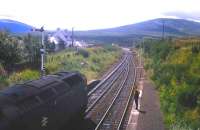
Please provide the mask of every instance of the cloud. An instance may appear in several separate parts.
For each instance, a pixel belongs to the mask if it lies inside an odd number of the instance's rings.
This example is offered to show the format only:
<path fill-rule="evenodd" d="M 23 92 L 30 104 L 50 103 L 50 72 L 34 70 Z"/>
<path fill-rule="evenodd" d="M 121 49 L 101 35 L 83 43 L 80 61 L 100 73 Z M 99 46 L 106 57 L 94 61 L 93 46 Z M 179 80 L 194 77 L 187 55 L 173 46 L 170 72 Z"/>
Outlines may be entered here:
<path fill-rule="evenodd" d="M 2 19 L 3 18 L 7 19 L 8 18 L 15 18 L 15 16 L 10 14 L 1 14 L 0 12 L 0 18 Z"/>
<path fill-rule="evenodd" d="M 200 11 L 190 12 L 183 12 L 179 11 L 175 11 L 173 12 L 169 12 L 163 13 L 163 15 L 169 17 L 173 17 L 183 19 L 193 20 L 196 21 L 200 21 L 200 15 L 199 17 Z"/>

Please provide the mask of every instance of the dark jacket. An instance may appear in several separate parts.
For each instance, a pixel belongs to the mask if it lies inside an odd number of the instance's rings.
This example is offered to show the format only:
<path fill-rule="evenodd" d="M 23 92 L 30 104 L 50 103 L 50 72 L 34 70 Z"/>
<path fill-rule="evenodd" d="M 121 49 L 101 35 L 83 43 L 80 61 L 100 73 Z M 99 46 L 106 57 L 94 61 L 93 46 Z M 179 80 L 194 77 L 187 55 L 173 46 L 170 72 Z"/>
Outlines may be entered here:
<path fill-rule="evenodd" d="M 139 98 L 139 94 L 140 94 L 139 90 L 136 90 L 134 95 L 134 99 L 138 99 Z"/>

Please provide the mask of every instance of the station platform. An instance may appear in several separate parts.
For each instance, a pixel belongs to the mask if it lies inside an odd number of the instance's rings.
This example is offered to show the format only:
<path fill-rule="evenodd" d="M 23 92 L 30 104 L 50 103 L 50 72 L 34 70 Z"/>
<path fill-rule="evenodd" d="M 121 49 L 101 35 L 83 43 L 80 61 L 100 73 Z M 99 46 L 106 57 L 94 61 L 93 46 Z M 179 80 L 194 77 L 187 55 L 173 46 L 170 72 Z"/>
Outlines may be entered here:
<path fill-rule="evenodd" d="M 139 110 L 136 110 L 135 107 L 135 103 L 133 103 L 132 111 L 131 111 L 127 127 L 126 126 L 126 130 L 164 130 L 163 116 L 161 111 L 160 110 L 160 105 L 158 92 L 157 92 L 153 83 L 147 78 L 142 77 L 139 81 L 138 84 L 140 86 L 138 86 L 141 92 L 139 100 Z"/>

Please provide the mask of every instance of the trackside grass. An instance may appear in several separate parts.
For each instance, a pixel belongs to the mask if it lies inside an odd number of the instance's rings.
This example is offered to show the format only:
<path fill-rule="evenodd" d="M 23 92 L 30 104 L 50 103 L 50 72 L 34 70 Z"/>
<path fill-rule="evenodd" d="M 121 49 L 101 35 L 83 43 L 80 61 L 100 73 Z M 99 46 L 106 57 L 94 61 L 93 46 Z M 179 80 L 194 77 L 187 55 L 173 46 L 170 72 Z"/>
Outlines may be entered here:
<path fill-rule="evenodd" d="M 75 50 L 71 49 L 67 49 L 60 52 L 49 54 L 46 58 L 46 74 L 50 74 L 61 71 L 78 71 L 87 76 L 88 82 L 89 80 L 97 78 L 104 72 L 114 63 L 119 59 L 122 53 L 121 49 L 117 47 L 107 46 L 105 47 L 99 47 L 83 49 Z M 19 72 L 15 72 L 10 75 L 6 77 L 0 77 L 0 82 L 4 82 L 0 84 L 2 88 L 9 85 L 22 82 L 29 80 L 36 79 L 40 77 L 40 73 L 39 70 L 36 70 L 26 69 Z"/>

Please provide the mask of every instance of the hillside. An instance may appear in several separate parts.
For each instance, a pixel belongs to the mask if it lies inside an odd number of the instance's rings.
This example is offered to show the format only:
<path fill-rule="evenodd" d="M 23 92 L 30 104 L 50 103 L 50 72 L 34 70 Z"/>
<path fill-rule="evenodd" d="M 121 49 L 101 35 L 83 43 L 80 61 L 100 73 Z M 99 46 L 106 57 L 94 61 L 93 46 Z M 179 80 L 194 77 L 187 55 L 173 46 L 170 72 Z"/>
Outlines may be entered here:
<path fill-rule="evenodd" d="M 5 30 L 9 31 L 13 33 L 23 33 L 30 32 L 30 31 L 32 28 L 32 26 L 16 21 L 7 19 L 0 19 L 0 30 Z"/>
<path fill-rule="evenodd" d="M 167 36 L 193 36 L 200 35 L 200 23 L 192 21 L 181 19 L 180 19 L 158 18 L 160 19 L 156 19 L 142 22 L 134 24 L 122 26 L 114 28 L 104 29 L 98 30 L 80 31 L 76 31 L 75 34 L 79 37 L 86 37 L 106 36 L 110 36 L 114 37 L 118 36 L 122 37 L 126 36 L 131 36 L 135 37 L 142 36 L 154 36 L 159 37 L 162 35 L 163 27 L 163 22 L 164 24 L 164 28 L 166 37 Z M 14 33 L 21 33 L 30 32 L 32 26 L 28 25 L 24 23 L 12 20 L 6 19 L 0 19 L 0 29 L 6 29 Z"/>
<path fill-rule="evenodd" d="M 160 36 L 162 35 L 163 27 L 163 23 L 164 21 L 164 25 L 165 35 L 170 36 L 179 36 L 196 35 L 200 35 L 200 23 L 192 21 L 190 21 L 182 19 L 174 19 L 162 18 L 158 18 L 160 19 L 156 19 L 138 23 L 124 26 L 114 28 L 98 30 L 82 31 L 77 32 L 76 34 L 80 36 L 118 36 L 137 35 L 141 35 L 156 36 Z"/>
<path fill-rule="evenodd" d="M 91 43 L 95 44 L 100 43 L 111 43 L 122 44 L 126 46 L 129 46 L 139 41 L 144 37 L 150 37 L 159 38 L 162 36 L 163 28 L 163 22 L 164 24 L 164 28 L 165 36 L 179 37 L 186 36 L 200 36 L 200 23 L 192 21 L 181 19 L 180 19 L 158 18 L 160 19 L 156 19 L 142 22 L 134 24 L 124 26 L 113 28 L 97 30 L 81 31 L 76 31 L 75 34 L 75 38 L 79 40 L 84 40 Z M 30 32 L 30 31 L 32 27 L 26 24 L 19 22 L 11 20 L 5 19 L 0 20 L 0 29 L 6 29 L 13 33 L 20 34 Z M 54 31 L 51 31 L 45 30 L 52 33 Z"/>

